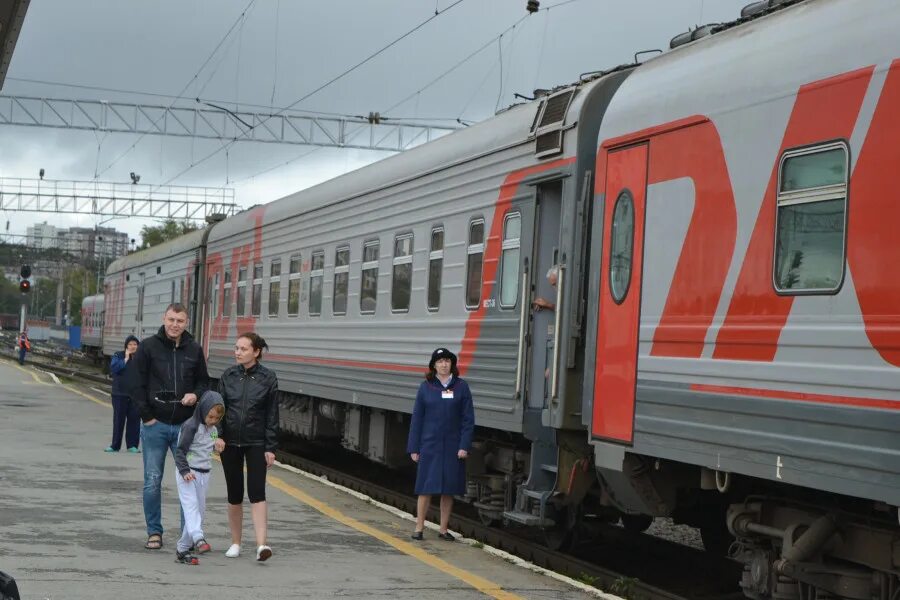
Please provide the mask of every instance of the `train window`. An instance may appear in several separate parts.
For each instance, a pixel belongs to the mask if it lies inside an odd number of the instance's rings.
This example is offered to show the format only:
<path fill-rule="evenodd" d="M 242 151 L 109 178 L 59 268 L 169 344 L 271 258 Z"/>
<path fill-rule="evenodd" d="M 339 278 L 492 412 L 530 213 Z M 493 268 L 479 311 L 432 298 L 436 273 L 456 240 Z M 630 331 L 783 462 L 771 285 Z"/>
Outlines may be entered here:
<path fill-rule="evenodd" d="M 516 306 L 518 292 L 520 253 L 521 217 L 519 213 L 511 213 L 506 215 L 504 222 L 501 262 L 500 293 L 500 305 L 504 308 L 510 308 Z"/>
<path fill-rule="evenodd" d="M 431 234 L 431 239 L 429 259 L 429 264 L 427 306 L 428 310 L 433 311 L 438 311 L 440 303 L 444 240 L 444 231 L 443 227 L 433 227 Z"/>
<path fill-rule="evenodd" d="M 211 318 L 216 319 L 218 316 L 218 310 L 219 288 L 219 281 L 220 277 L 217 271 L 214 275 L 213 280 L 212 291 L 210 295 L 211 301 Z"/>
<path fill-rule="evenodd" d="M 261 313 L 262 289 L 263 267 L 263 263 L 256 263 L 253 268 L 253 277 L 251 295 L 251 315 L 255 317 L 259 317 Z"/>
<path fill-rule="evenodd" d="M 373 241 L 364 243 L 361 271 L 360 312 L 364 314 L 371 314 L 375 312 L 377 301 L 377 290 L 379 247 L 379 241 Z"/>
<path fill-rule="evenodd" d="M 335 256 L 333 303 L 332 311 L 334 315 L 346 315 L 349 280 L 350 248 L 346 246 L 335 249 Z"/>
<path fill-rule="evenodd" d="M 289 270 L 288 307 L 288 316 L 295 316 L 299 314 L 300 296 L 301 272 L 302 258 L 301 254 L 296 254 L 290 257 Z"/>
<path fill-rule="evenodd" d="M 310 316 L 317 316 L 321 314 L 322 295 L 322 291 L 324 275 L 324 251 L 317 251 L 312 254 L 312 260 L 310 275 L 310 291 L 308 308 Z"/>
<path fill-rule="evenodd" d="M 247 276 L 247 267 L 239 267 L 237 279 L 236 304 L 236 316 L 241 317 L 245 316 L 246 306 Z"/>
<path fill-rule="evenodd" d="M 269 317 L 277 317 L 279 313 L 280 297 L 280 286 L 281 264 L 280 259 L 274 259 L 270 264 L 270 279 L 269 283 L 268 314 Z"/>
<path fill-rule="evenodd" d="M 484 219 L 478 219 L 470 223 L 469 230 L 469 241 L 467 251 L 466 305 L 467 309 L 473 310 L 479 307 L 481 298 L 482 274 L 484 247 Z"/>
<path fill-rule="evenodd" d="M 409 310 L 411 289 L 413 240 L 413 234 L 403 234 L 395 237 L 393 263 L 391 305 L 392 311 L 405 312 Z"/>
<path fill-rule="evenodd" d="M 635 222 L 633 198 L 630 191 L 625 188 L 617 197 L 613 212 L 610 236 L 609 284 L 612 297 L 616 304 L 621 304 L 624 300 L 630 286 L 633 259 L 634 231 Z"/>
<path fill-rule="evenodd" d="M 176 281 L 172 279 L 171 284 L 170 300 L 169 302 L 170 304 L 175 303 Z"/>
<path fill-rule="evenodd" d="M 776 291 L 788 293 L 835 293 L 839 288 L 844 277 L 847 186 L 849 164 L 847 147 L 842 141 L 812 148 L 786 152 L 780 163 L 776 219 L 776 234 L 773 278 Z"/>
<path fill-rule="evenodd" d="M 232 314 L 232 304 L 231 300 L 232 296 L 232 274 L 231 269 L 224 269 L 223 298 L 223 305 L 222 309 L 223 317 L 229 318 Z"/>

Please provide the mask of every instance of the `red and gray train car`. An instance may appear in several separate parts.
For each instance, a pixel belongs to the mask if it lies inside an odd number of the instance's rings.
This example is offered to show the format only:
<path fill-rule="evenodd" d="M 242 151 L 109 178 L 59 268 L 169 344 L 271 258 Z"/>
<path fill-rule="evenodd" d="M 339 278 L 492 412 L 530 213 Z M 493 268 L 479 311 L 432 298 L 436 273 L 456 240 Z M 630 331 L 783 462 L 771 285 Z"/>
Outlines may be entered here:
<path fill-rule="evenodd" d="M 96 360 L 103 360 L 103 344 L 102 339 L 105 315 L 104 310 L 104 294 L 96 294 L 83 298 L 80 311 L 81 317 L 81 348 L 84 353 Z"/>
<path fill-rule="evenodd" d="M 405 442 L 415 389 L 434 346 L 453 348 L 474 391 L 478 432 L 469 462 L 467 498 L 486 520 L 543 528 L 551 538 L 563 538 L 586 514 L 639 526 L 651 516 L 668 516 L 699 527 L 708 546 L 723 549 L 735 537 L 734 554 L 747 566 L 742 586 L 749 597 L 897 598 L 900 567 L 900 286 L 898 282 L 900 202 L 892 177 L 900 162 L 900 8 L 894 0 L 808 0 L 753 3 L 738 21 L 696 31 L 653 60 L 592 75 L 459 132 L 113 263 L 107 272 L 104 351 L 110 354 L 128 334 L 149 335 L 159 327 L 164 307 L 173 300 L 189 305 L 193 333 L 205 345 L 213 375 L 232 363 L 233 340 L 241 332 L 256 330 L 270 343 L 266 361 L 280 375 L 282 429 L 304 437 L 340 439 L 346 447 L 389 465 L 405 464 Z M 556 311 L 530 309 L 538 295 L 556 303 Z M 555 289 L 544 276 L 554 264 L 560 271 Z"/>

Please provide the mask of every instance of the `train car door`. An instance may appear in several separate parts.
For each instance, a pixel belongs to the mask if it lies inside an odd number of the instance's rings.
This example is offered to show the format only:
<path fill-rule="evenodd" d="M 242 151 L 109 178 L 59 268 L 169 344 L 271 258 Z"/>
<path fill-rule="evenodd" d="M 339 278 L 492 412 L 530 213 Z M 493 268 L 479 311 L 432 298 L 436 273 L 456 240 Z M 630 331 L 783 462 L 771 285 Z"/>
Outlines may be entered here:
<path fill-rule="evenodd" d="M 555 313 L 552 308 L 530 310 L 534 300 L 541 299 L 550 305 L 555 305 L 557 298 L 557 288 L 547 280 L 548 271 L 559 262 L 560 232 L 560 217 L 562 198 L 562 181 L 556 180 L 538 184 L 534 238 L 534 252 L 530 280 L 530 294 L 526 292 L 526 300 L 529 305 L 526 309 L 531 311 L 530 350 L 527 389 L 527 408 L 540 411 L 548 406 L 551 392 L 549 388 L 553 369 L 552 362 L 555 333 Z"/>
<path fill-rule="evenodd" d="M 603 214 L 601 277 L 592 423 L 592 432 L 595 437 L 629 444 L 633 442 L 642 277 L 648 147 L 647 143 L 613 151 L 608 154 Z"/>

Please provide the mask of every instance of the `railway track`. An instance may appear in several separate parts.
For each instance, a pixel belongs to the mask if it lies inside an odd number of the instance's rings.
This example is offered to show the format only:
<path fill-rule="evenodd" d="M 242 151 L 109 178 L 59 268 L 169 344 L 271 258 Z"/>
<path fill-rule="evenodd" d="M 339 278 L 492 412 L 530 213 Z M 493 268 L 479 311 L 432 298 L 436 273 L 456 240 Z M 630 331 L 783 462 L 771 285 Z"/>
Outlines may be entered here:
<path fill-rule="evenodd" d="M 71 363 L 67 365 L 56 364 L 42 358 L 32 357 L 26 362 L 31 364 L 37 368 L 68 377 L 76 378 L 95 383 L 111 386 L 110 379 L 93 369 L 85 365 L 77 363 Z"/>
<path fill-rule="evenodd" d="M 625 539 L 636 537 L 616 527 L 599 534 L 600 543 L 616 547 L 595 553 L 596 543 L 582 544 L 569 553 L 549 549 L 539 540 L 505 529 L 484 525 L 479 519 L 461 515 L 456 511 L 451 518 L 450 527 L 466 536 L 529 561 L 539 566 L 567 576 L 607 592 L 634 600 L 737 600 L 743 597 L 736 584 L 741 570 L 735 562 L 711 557 L 700 551 L 646 536 L 642 543 L 622 543 Z M 416 504 L 416 497 L 397 489 L 398 474 L 384 469 L 365 469 L 369 474 L 384 475 L 394 482 L 384 485 L 372 481 L 370 477 L 353 472 L 346 460 L 333 460 L 340 452 L 325 451 L 316 456 L 304 455 L 293 449 L 276 453 L 280 461 L 371 497 L 376 500 L 414 515 Z M 607 567 L 606 562 L 610 555 L 618 556 L 617 564 L 622 565 L 622 559 L 643 563 L 626 570 Z M 652 570 L 658 574 L 657 581 L 651 582 L 644 576 Z M 428 518 L 436 521 L 438 516 L 433 506 Z M 731 578 L 732 585 L 720 582 L 723 575 Z M 668 561 L 668 565 L 656 565 L 657 561 Z M 673 559 L 672 553 L 682 555 Z"/>

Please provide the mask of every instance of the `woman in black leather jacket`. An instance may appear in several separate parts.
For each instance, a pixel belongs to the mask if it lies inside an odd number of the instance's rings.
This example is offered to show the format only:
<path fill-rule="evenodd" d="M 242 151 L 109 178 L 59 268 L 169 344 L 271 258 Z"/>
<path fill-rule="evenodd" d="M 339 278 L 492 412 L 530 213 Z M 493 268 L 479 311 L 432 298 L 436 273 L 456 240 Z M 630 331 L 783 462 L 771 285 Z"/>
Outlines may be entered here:
<path fill-rule="evenodd" d="M 233 543 L 225 555 L 232 558 L 239 556 L 242 533 L 244 485 L 243 470 L 246 462 L 247 480 L 247 494 L 251 504 L 251 515 L 255 533 L 257 549 L 256 557 L 258 561 L 266 561 L 273 553 L 267 542 L 267 506 L 265 494 L 266 470 L 274 464 L 277 443 L 278 415 L 278 385 L 275 373 L 259 363 L 267 343 L 258 335 L 252 332 L 239 335 L 235 345 L 235 356 L 237 364 L 227 369 L 219 380 L 218 391 L 224 399 L 226 414 L 220 426 L 220 436 L 215 443 L 216 450 L 220 452 L 226 482 L 228 499 L 228 519 Z"/>

